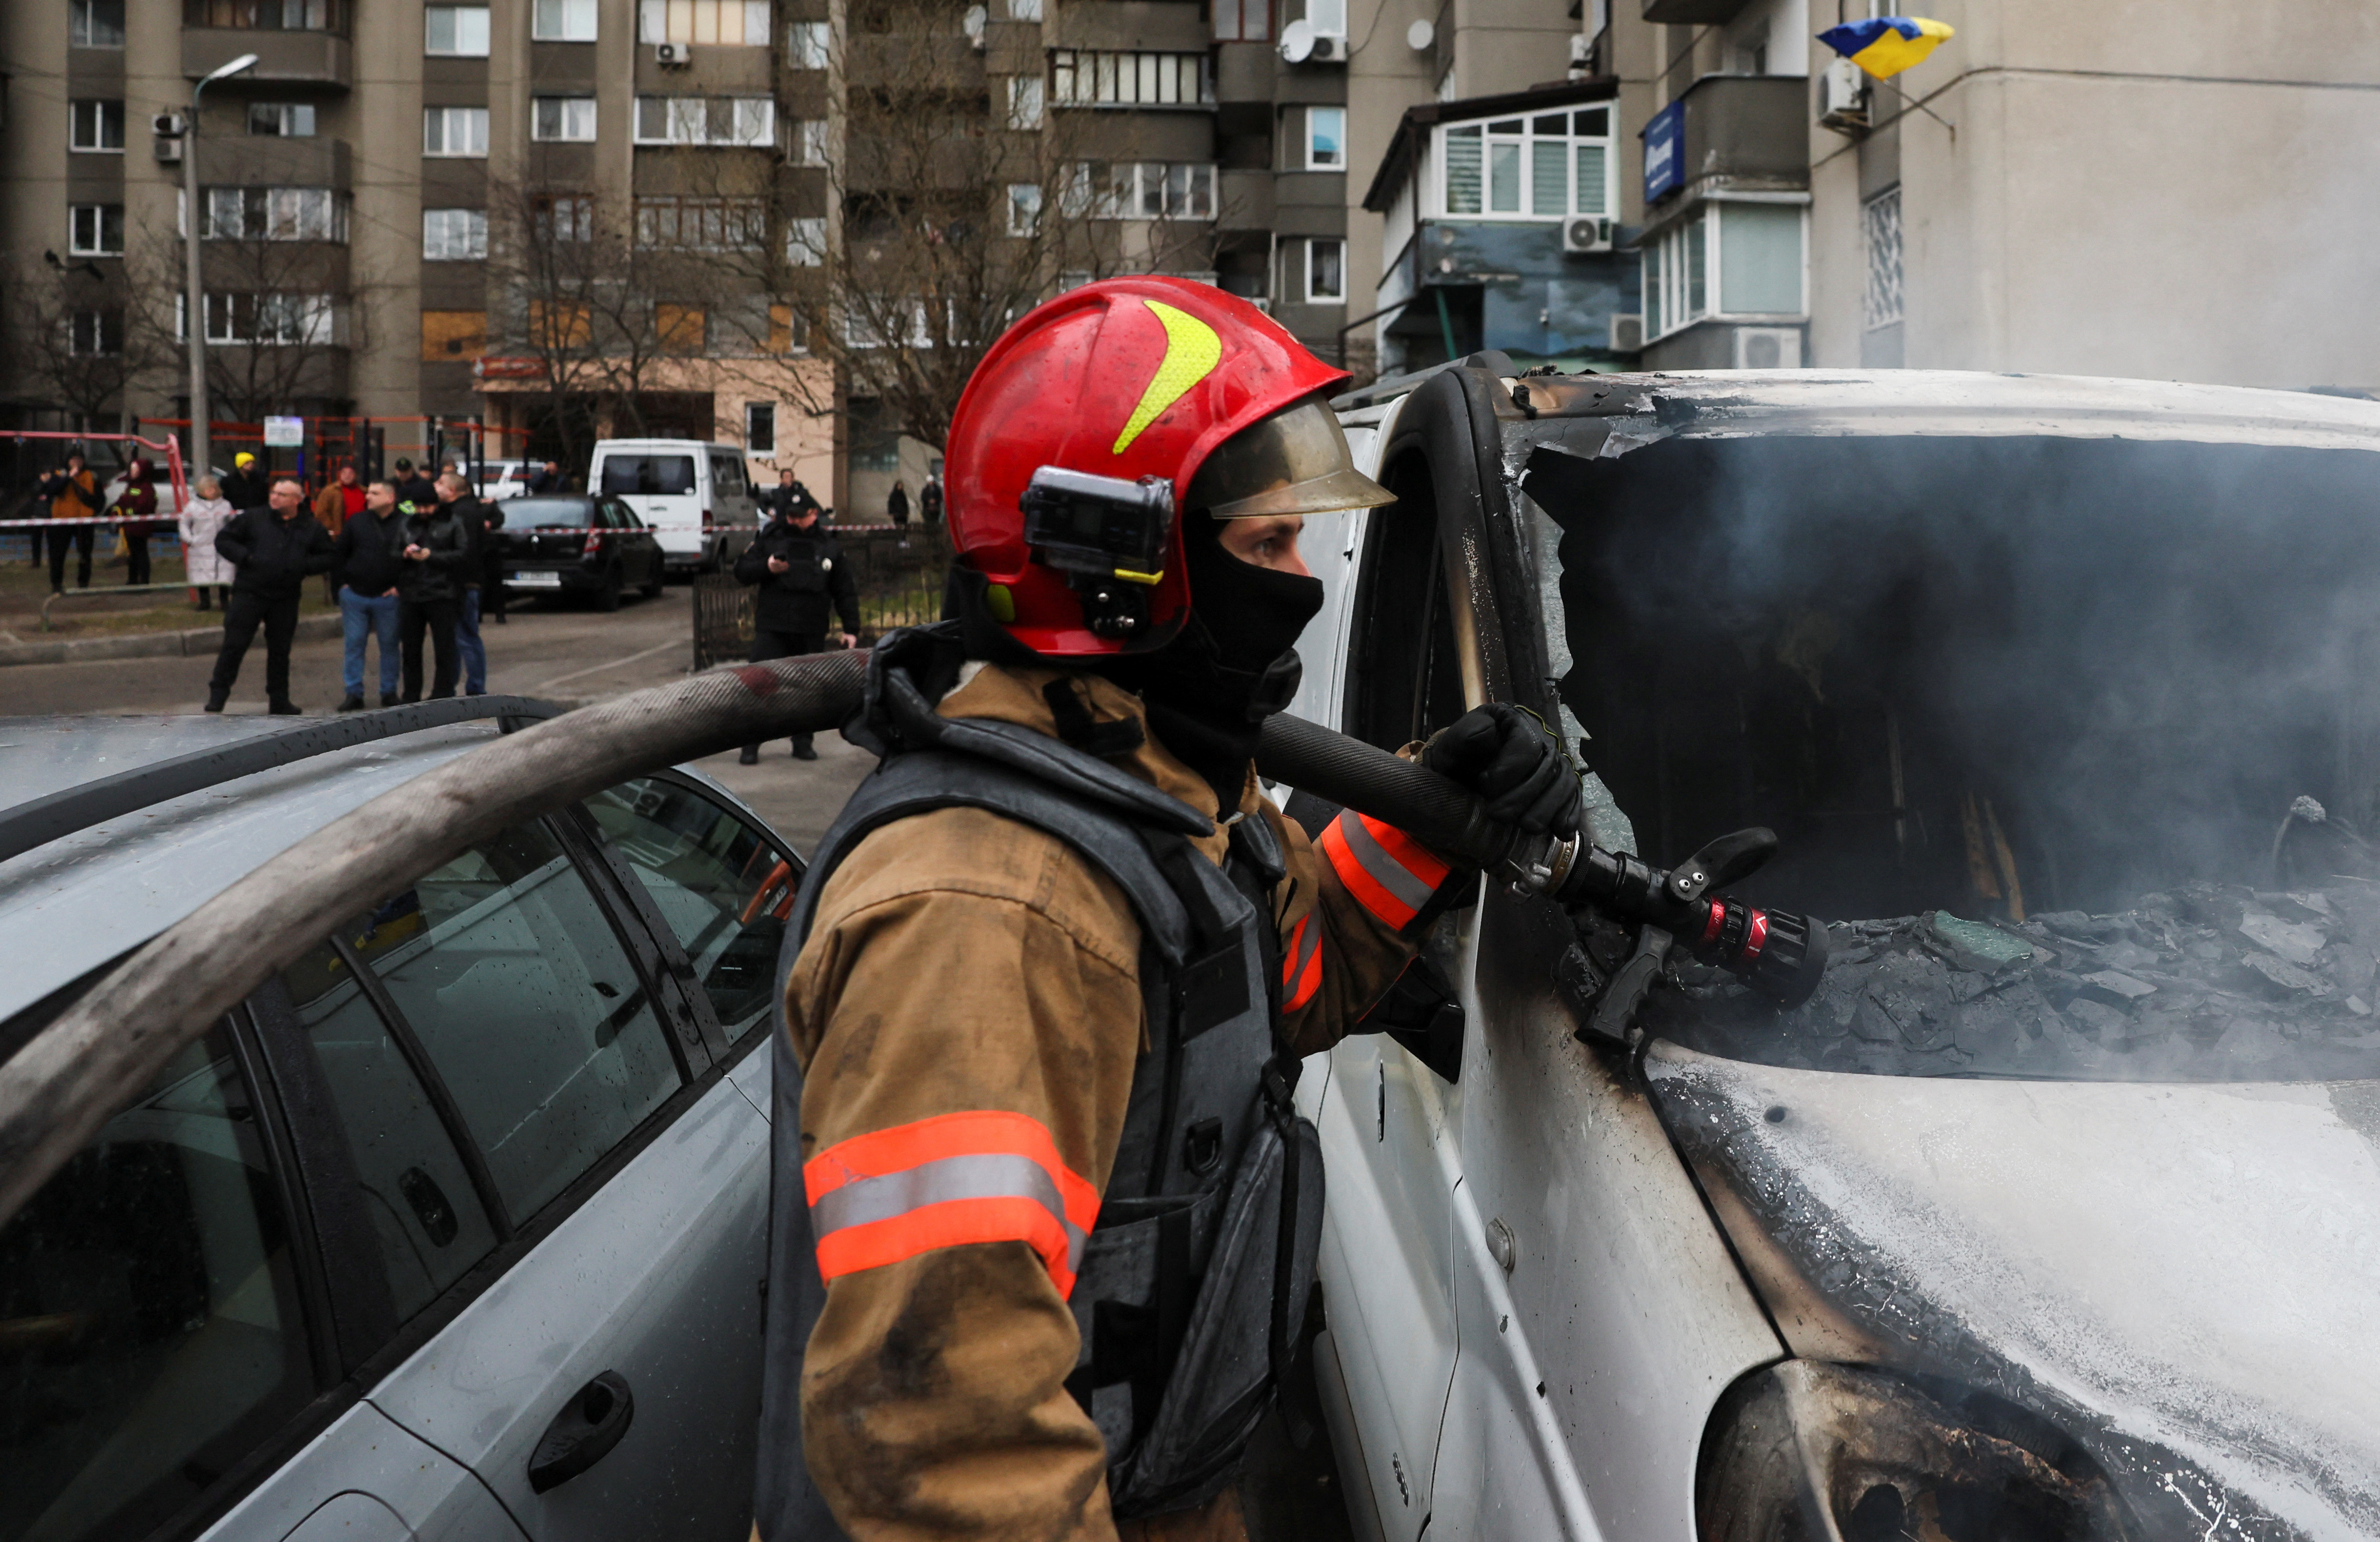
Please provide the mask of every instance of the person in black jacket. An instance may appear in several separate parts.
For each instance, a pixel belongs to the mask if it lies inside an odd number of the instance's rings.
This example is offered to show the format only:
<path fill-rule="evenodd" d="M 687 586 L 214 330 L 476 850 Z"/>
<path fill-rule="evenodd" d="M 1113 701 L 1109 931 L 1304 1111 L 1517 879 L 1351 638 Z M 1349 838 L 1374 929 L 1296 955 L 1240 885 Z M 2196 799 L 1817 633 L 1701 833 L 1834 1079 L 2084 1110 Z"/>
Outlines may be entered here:
<path fill-rule="evenodd" d="M 237 567 L 225 612 L 225 637 L 210 683 L 206 711 L 222 712 L 259 625 L 264 628 L 268 650 L 266 679 L 269 710 L 274 714 L 298 714 L 301 710 L 289 699 L 289 662 L 305 577 L 328 571 L 336 558 L 332 538 L 308 509 L 303 488 L 297 479 L 285 477 L 272 482 L 267 506 L 245 509 L 225 524 L 216 537 L 216 551 Z"/>
<path fill-rule="evenodd" d="M 235 455 L 235 469 L 220 479 L 221 494 L 236 511 L 244 512 L 251 508 L 263 506 L 268 501 L 269 482 L 259 469 L 253 455 L 244 452 Z"/>
<path fill-rule="evenodd" d="M 840 647 L 853 647 L 859 621 L 856 585 L 838 542 L 820 528 L 814 502 L 793 519 L 776 513 L 735 561 L 735 576 L 741 584 L 757 587 L 755 637 L 747 658 L 755 662 L 824 650 L 832 610 L 840 613 L 842 631 L 836 635 Z M 794 735 L 792 756 L 801 759 L 817 759 L 810 734 Z M 759 762 L 759 745 L 746 745 L 739 759 L 744 765 Z"/>
<path fill-rule="evenodd" d="M 919 493 L 918 503 L 920 518 L 929 527 L 941 524 L 944 509 L 944 492 L 938 474 L 929 473 Z"/>
<path fill-rule="evenodd" d="M 779 485 L 766 493 L 761 500 L 762 506 L 789 521 L 797 518 L 805 509 L 815 515 L 822 513 L 821 507 L 807 487 L 797 480 L 790 469 L 780 470 Z"/>
<path fill-rule="evenodd" d="M 395 461 L 393 484 L 400 502 L 412 504 L 419 509 L 427 511 L 437 499 L 435 485 L 430 478 L 418 472 L 409 458 L 400 457 Z"/>
<path fill-rule="evenodd" d="M 363 666 L 368 637 L 378 637 L 381 707 L 398 705 L 399 609 L 397 585 L 405 562 L 401 552 L 406 542 L 403 516 L 392 484 L 384 480 L 368 484 L 363 510 L 347 517 L 336 540 L 332 577 L 343 614 L 345 697 L 338 709 L 341 712 L 363 710 Z"/>
<path fill-rule="evenodd" d="M 454 697 L 456 680 L 456 626 L 465 583 L 474 559 L 469 535 L 451 504 L 431 504 L 424 505 L 405 504 L 403 560 L 397 581 L 405 703 L 421 700 L 423 636 L 427 630 L 435 658 L 431 699 Z"/>
<path fill-rule="evenodd" d="M 455 631 L 466 695 L 486 695 L 487 657 L 480 628 L 483 614 L 500 614 L 502 589 L 499 544 L 491 528 L 503 523 L 492 504 L 473 496 L 460 473 L 444 472 L 435 480 L 439 505 L 452 513 L 465 533 L 472 558 L 461 576 Z"/>

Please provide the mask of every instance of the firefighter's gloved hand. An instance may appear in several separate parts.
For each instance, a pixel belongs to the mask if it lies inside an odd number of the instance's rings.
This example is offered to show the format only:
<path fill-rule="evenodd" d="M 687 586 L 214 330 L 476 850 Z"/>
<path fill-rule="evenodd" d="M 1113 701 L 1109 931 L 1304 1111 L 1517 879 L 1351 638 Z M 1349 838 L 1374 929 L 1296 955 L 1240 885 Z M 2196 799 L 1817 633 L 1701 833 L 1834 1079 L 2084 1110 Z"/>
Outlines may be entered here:
<path fill-rule="evenodd" d="M 1580 774 L 1552 731 L 1535 714 L 1507 703 L 1490 703 L 1469 712 L 1428 739 L 1422 752 L 1421 764 L 1471 788 L 1482 798 L 1492 817 L 1529 831 L 1552 831 L 1568 836 L 1583 825 L 1583 794 Z"/>

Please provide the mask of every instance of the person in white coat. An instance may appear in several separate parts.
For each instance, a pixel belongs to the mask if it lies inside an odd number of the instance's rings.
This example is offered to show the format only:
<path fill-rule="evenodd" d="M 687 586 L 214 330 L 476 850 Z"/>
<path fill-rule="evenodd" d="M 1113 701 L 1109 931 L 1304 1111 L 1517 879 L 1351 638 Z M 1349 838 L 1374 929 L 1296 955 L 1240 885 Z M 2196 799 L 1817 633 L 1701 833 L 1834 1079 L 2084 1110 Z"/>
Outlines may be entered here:
<path fill-rule="evenodd" d="M 213 476 L 202 476 L 197 480 L 177 521 L 185 556 L 187 580 L 197 595 L 197 610 L 210 610 L 210 589 L 222 589 L 221 600 L 228 606 L 228 587 L 236 578 L 237 565 L 216 552 L 215 536 L 237 511 L 222 496 L 220 485 Z"/>

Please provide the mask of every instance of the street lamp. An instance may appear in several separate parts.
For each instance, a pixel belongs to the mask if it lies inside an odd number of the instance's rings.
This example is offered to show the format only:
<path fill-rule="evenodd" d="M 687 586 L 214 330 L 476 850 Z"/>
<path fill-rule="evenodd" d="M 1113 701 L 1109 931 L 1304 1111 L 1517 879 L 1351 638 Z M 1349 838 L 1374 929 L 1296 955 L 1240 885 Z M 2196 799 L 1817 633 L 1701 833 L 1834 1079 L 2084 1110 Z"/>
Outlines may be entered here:
<path fill-rule="evenodd" d="M 199 80 L 193 87 L 189 114 L 184 128 L 185 205 L 184 215 L 187 263 L 185 324 L 189 378 L 191 479 L 206 475 L 211 471 L 211 417 L 206 371 L 200 236 L 203 212 L 200 203 L 198 144 L 200 96 L 207 86 L 242 72 L 258 64 L 259 56 L 251 52 L 228 62 Z"/>

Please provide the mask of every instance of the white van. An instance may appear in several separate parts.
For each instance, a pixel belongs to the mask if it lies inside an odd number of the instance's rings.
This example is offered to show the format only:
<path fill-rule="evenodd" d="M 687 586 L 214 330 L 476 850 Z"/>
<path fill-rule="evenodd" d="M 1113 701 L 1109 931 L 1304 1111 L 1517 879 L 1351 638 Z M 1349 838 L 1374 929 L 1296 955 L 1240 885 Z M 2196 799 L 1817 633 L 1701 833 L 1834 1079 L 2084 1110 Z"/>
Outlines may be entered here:
<path fill-rule="evenodd" d="M 728 564 L 748 544 L 761 518 L 741 447 L 687 440 L 615 439 L 598 442 L 593 450 L 587 488 L 591 494 L 617 496 L 631 507 L 657 536 L 669 572 L 715 571 Z"/>

